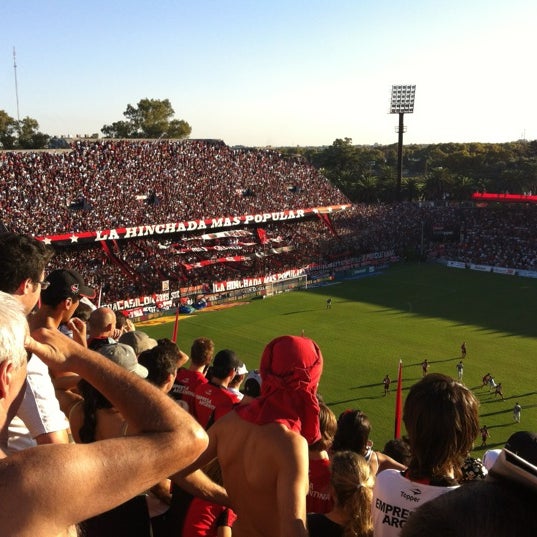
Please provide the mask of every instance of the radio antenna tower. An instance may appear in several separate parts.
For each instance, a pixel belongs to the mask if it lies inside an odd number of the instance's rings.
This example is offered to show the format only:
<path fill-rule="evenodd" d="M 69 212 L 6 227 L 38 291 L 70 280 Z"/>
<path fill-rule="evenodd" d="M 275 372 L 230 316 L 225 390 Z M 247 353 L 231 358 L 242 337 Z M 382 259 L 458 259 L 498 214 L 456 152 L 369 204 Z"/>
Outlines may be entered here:
<path fill-rule="evenodd" d="M 13 48 L 13 63 L 14 73 L 15 89 L 16 99 L 17 115 L 17 119 L 20 123 L 19 99 L 18 92 L 17 70 L 16 59 L 16 51 L 14 46 Z"/>

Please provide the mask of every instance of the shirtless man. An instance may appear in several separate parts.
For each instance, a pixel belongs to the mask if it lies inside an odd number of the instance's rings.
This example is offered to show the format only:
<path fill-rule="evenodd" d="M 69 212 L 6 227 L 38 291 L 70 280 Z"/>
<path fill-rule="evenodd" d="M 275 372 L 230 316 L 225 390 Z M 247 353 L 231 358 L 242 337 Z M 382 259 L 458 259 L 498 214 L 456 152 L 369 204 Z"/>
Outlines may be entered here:
<path fill-rule="evenodd" d="M 28 325 L 21 306 L 15 298 L 0 291 L 0 428 L 4 429 L 15 413 L 21 398 L 26 375 L 27 359 L 31 352 L 36 354 L 49 366 L 61 371 L 73 371 L 92 383 L 118 408 L 137 434 L 88 444 L 56 444 L 33 447 L 3 458 L 0 468 L 0 535 L 74 536 L 74 525 L 90 517 L 115 507 L 145 490 L 161 479 L 192 463 L 207 446 L 207 436 L 198 424 L 163 393 L 146 381 L 126 371 L 97 353 L 90 351 L 54 329 L 41 328 L 28 335 Z"/>
<path fill-rule="evenodd" d="M 308 490 L 308 444 L 320 439 L 318 414 L 319 410 L 316 392 L 322 370 L 322 356 L 320 350 L 312 340 L 304 337 L 282 336 L 269 343 L 263 352 L 260 367 L 262 381 L 261 396 L 247 405 L 240 406 L 216 422 L 209 430 L 209 446 L 203 455 L 188 469 L 173 477 L 175 482 L 193 494 L 205 493 L 210 484 L 205 475 L 197 470 L 216 457 L 220 462 L 231 508 L 239 515 L 233 529 L 234 537 L 307 537 L 305 500 Z"/>

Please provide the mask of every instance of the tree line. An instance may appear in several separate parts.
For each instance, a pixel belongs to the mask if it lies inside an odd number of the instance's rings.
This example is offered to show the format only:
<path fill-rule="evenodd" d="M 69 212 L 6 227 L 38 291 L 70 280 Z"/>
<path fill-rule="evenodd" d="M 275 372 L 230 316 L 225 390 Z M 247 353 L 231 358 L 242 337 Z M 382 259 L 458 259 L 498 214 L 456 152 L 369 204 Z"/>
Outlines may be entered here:
<path fill-rule="evenodd" d="M 192 128 L 185 120 L 174 119 L 175 112 L 169 100 L 149 99 L 145 98 L 140 100 L 136 106 L 128 105 L 123 115 L 125 119 L 103 126 L 101 130 L 105 138 L 162 138 L 177 139 L 189 137 Z M 11 117 L 4 110 L 0 110 L 0 148 L 7 149 L 31 149 L 54 148 L 60 141 L 39 131 L 39 125 L 36 119 L 27 117 L 19 121 Z M 97 138 L 97 134 L 91 136 Z"/>
<path fill-rule="evenodd" d="M 537 194 L 537 141 L 520 140 L 515 142 L 503 143 L 455 143 L 408 145 L 403 147 L 403 171 L 401 199 L 409 201 L 426 200 L 467 201 L 473 192 L 493 192 L 498 193 Z M 351 138 L 335 139 L 331 146 L 320 148 L 297 148 L 281 149 L 288 154 L 299 154 L 323 172 L 325 176 L 354 202 L 387 202 L 395 200 L 397 175 L 397 144 L 382 146 L 353 145 Z"/>
<path fill-rule="evenodd" d="M 537 141 L 520 140 L 507 143 L 454 143 L 411 145 L 404 146 L 401 199 L 410 201 L 423 200 L 467 200 L 473 192 L 484 191 L 500 193 L 537 194 Z M 285 155 L 302 157 L 318 169 L 353 202 L 393 202 L 396 197 L 397 144 L 387 145 L 353 145 L 351 138 L 342 138 L 325 147 L 278 148 Z M 192 132 L 191 126 L 184 120 L 174 119 L 175 112 L 169 100 L 145 99 L 140 100 L 135 107 L 128 103 L 123 119 L 102 127 L 101 131 L 105 138 L 161 138 L 176 139 L 187 138 Z M 29 117 L 18 121 L 9 116 L 4 110 L 0 110 L 0 149 L 33 149 L 60 147 L 62 141 L 40 132 L 38 121 Z"/>

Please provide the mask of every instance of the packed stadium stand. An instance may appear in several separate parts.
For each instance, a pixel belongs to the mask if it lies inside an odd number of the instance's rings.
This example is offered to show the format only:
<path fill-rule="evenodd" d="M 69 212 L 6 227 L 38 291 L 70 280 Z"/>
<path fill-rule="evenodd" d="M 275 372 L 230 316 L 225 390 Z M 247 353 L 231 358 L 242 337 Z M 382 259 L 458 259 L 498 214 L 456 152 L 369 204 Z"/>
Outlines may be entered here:
<path fill-rule="evenodd" d="M 99 289 L 101 304 L 167 292 L 169 298 L 188 295 L 196 296 L 214 291 L 215 282 L 243 281 L 248 278 L 302 274 L 316 267 L 325 267 L 328 273 L 339 263 L 354 260 L 353 268 L 367 259 L 426 258 L 532 270 L 537 268 L 537 242 L 532 231 L 537 223 L 535 207 L 526 205 L 490 207 L 451 205 L 445 203 L 353 204 L 319 172 L 300 158 L 285 158 L 275 150 L 234 148 L 215 140 L 158 141 L 74 141 L 70 150 L 52 151 L 0 152 L 0 196 L 2 229 L 33 235 L 52 245 L 57 252 L 51 267 L 74 267 Z"/>

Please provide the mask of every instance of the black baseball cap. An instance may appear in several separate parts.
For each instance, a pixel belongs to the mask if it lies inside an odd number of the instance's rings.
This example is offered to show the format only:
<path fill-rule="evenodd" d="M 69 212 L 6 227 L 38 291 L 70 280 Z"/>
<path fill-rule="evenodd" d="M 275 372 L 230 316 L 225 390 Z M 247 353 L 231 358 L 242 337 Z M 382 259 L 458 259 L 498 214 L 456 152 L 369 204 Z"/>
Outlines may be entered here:
<path fill-rule="evenodd" d="M 76 270 L 64 269 L 59 269 L 51 272 L 45 279 L 49 282 L 49 286 L 41 291 L 41 295 L 44 302 L 53 298 L 78 298 L 82 297 L 93 298 L 96 296 L 96 290 L 86 285 L 82 276 Z"/>

